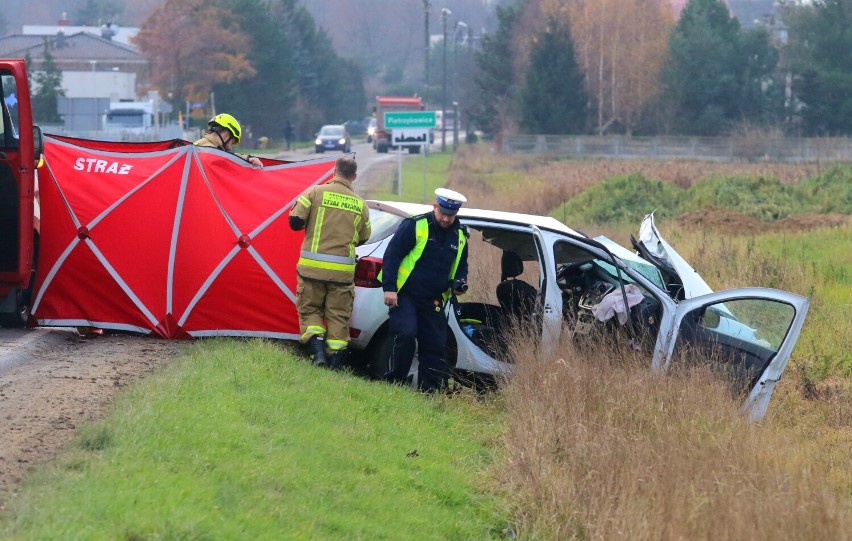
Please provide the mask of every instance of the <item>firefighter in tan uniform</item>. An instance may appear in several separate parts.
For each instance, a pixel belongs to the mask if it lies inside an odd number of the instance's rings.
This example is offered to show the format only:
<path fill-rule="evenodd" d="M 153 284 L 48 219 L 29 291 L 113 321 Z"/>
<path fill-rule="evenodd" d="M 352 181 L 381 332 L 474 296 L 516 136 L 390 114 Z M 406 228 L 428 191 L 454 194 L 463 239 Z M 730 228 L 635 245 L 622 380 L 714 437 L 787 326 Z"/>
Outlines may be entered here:
<path fill-rule="evenodd" d="M 365 243 L 370 236 L 369 207 L 353 192 L 352 183 L 356 178 L 357 164 L 353 158 L 345 156 L 337 159 L 334 178 L 328 184 L 311 186 L 299 197 L 289 215 L 289 225 L 294 231 L 305 229 L 305 236 L 297 266 L 297 305 L 302 343 L 309 345 L 315 364 L 337 369 L 345 362 L 349 341 L 349 324 L 354 298 L 355 247 Z M 326 347 L 331 355 L 326 356 Z"/>
<path fill-rule="evenodd" d="M 233 145 L 239 145 L 242 131 L 239 122 L 231 115 L 224 112 L 213 117 L 208 123 L 208 129 L 203 137 L 195 141 L 194 145 L 199 147 L 218 148 L 239 157 L 248 162 L 255 168 L 262 168 L 263 164 L 259 158 L 250 154 L 245 154 L 237 153 L 232 150 Z"/>

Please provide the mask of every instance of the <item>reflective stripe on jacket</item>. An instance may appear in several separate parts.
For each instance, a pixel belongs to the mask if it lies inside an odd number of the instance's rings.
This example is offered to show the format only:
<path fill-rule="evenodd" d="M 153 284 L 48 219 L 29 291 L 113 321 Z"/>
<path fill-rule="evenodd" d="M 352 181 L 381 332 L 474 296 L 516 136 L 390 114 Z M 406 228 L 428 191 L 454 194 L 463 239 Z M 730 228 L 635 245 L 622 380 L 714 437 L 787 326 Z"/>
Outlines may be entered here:
<path fill-rule="evenodd" d="M 335 176 L 328 184 L 312 186 L 299 197 L 290 214 L 305 221 L 305 236 L 297 266 L 297 272 L 304 277 L 312 279 L 343 283 L 351 283 L 354 279 L 355 260 L 355 247 L 364 243 L 370 237 L 369 209 L 363 200 L 352 191 L 350 181 Z"/>
<path fill-rule="evenodd" d="M 397 274 L 397 291 L 400 291 L 413 271 L 417 262 L 423 254 L 429 235 L 429 224 L 428 220 L 425 216 L 418 219 L 415 223 L 415 243 L 414 247 L 401 261 Z M 452 281 L 456 274 L 467 240 L 463 228 L 459 228 L 458 233 L 458 247 L 455 259 L 449 271 L 448 280 Z M 443 295 L 445 299 L 449 297 L 449 288 Z"/>

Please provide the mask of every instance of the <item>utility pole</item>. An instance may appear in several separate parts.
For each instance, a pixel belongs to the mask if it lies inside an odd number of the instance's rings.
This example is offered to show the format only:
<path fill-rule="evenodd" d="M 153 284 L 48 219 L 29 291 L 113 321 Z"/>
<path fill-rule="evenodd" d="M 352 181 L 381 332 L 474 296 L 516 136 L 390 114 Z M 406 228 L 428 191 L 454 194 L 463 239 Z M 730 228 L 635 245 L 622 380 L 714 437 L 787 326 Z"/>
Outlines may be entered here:
<path fill-rule="evenodd" d="M 458 50 L 459 42 L 464 40 L 466 36 L 466 30 L 468 26 L 464 21 L 457 21 L 454 32 L 453 43 L 453 91 L 452 95 L 453 113 L 453 149 L 454 153 L 458 149 L 459 123 L 459 92 L 458 88 L 459 84 L 458 63 Z M 459 37 L 461 34 L 461 40 Z"/>
<path fill-rule="evenodd" d="M 447 18 L 451 15 L 451 11 L 446 8 L 442 8 L 443 36 L 443 70 L 442 93 L 442 132 L 441 151 L 446 152 L 446 117 L 447 95 Z"/>
<path fill-rule="evenodd" d="M 423 95 L 424 103 L 429 103 L 429 64 L 430 42 L 430 37 L 429 16 L 431 5 L 430 0 L 423 0 L 424 10 L 425 31 L 424 32 L 424 79 L 425 87 Z"/>

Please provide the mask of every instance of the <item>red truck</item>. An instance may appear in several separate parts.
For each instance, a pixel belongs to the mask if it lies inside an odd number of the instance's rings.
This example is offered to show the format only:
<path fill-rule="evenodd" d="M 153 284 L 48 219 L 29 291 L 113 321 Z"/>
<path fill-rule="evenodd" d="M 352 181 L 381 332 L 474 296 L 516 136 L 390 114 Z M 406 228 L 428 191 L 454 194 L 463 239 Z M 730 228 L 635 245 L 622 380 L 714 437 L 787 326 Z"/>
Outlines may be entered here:
<path fill-rule="evenodd" d="M 373 148 L 380 153 L 385 153 L 389 150 L 395 150 L 398 148 L 391 144 L 391 132 L 384 127 L 384 112 L 411 111 L 420 111 L 424 110 L 424 105 L 421 98 L 417 97 L 409 97 L 377 96 L 374 110 L 377 123 L 375 134 L 372 139 Z M 409 153 L 415 154 L 420 152 L 420 146 L 408 146 Z"/>
<path fill-rule="evenodd" d="M 43 151 L 43 140 L 41 130 L 32 123 L 32 111 L 25 63 L 23 59 L 0 59 L 0 158 L 0 325 L 21 327 L 26 324 L 29 316 L 37 259 L 39 218 L 37 214 L 36 187 L 36 169 Z"/>

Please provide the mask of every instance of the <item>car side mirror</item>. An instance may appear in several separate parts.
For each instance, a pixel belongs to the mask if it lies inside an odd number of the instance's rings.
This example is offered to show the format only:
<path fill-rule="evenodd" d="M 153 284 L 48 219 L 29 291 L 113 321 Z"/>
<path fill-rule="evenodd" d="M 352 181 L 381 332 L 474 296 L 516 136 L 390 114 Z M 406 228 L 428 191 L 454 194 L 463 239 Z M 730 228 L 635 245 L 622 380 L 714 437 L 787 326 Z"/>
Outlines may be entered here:
<path fill-rule="evenodd" d="M 39 162 L 44 150 L 44 140 L 42 132 L 39 126 L 33 126 L 34 159 L 36 166 Z"/>

